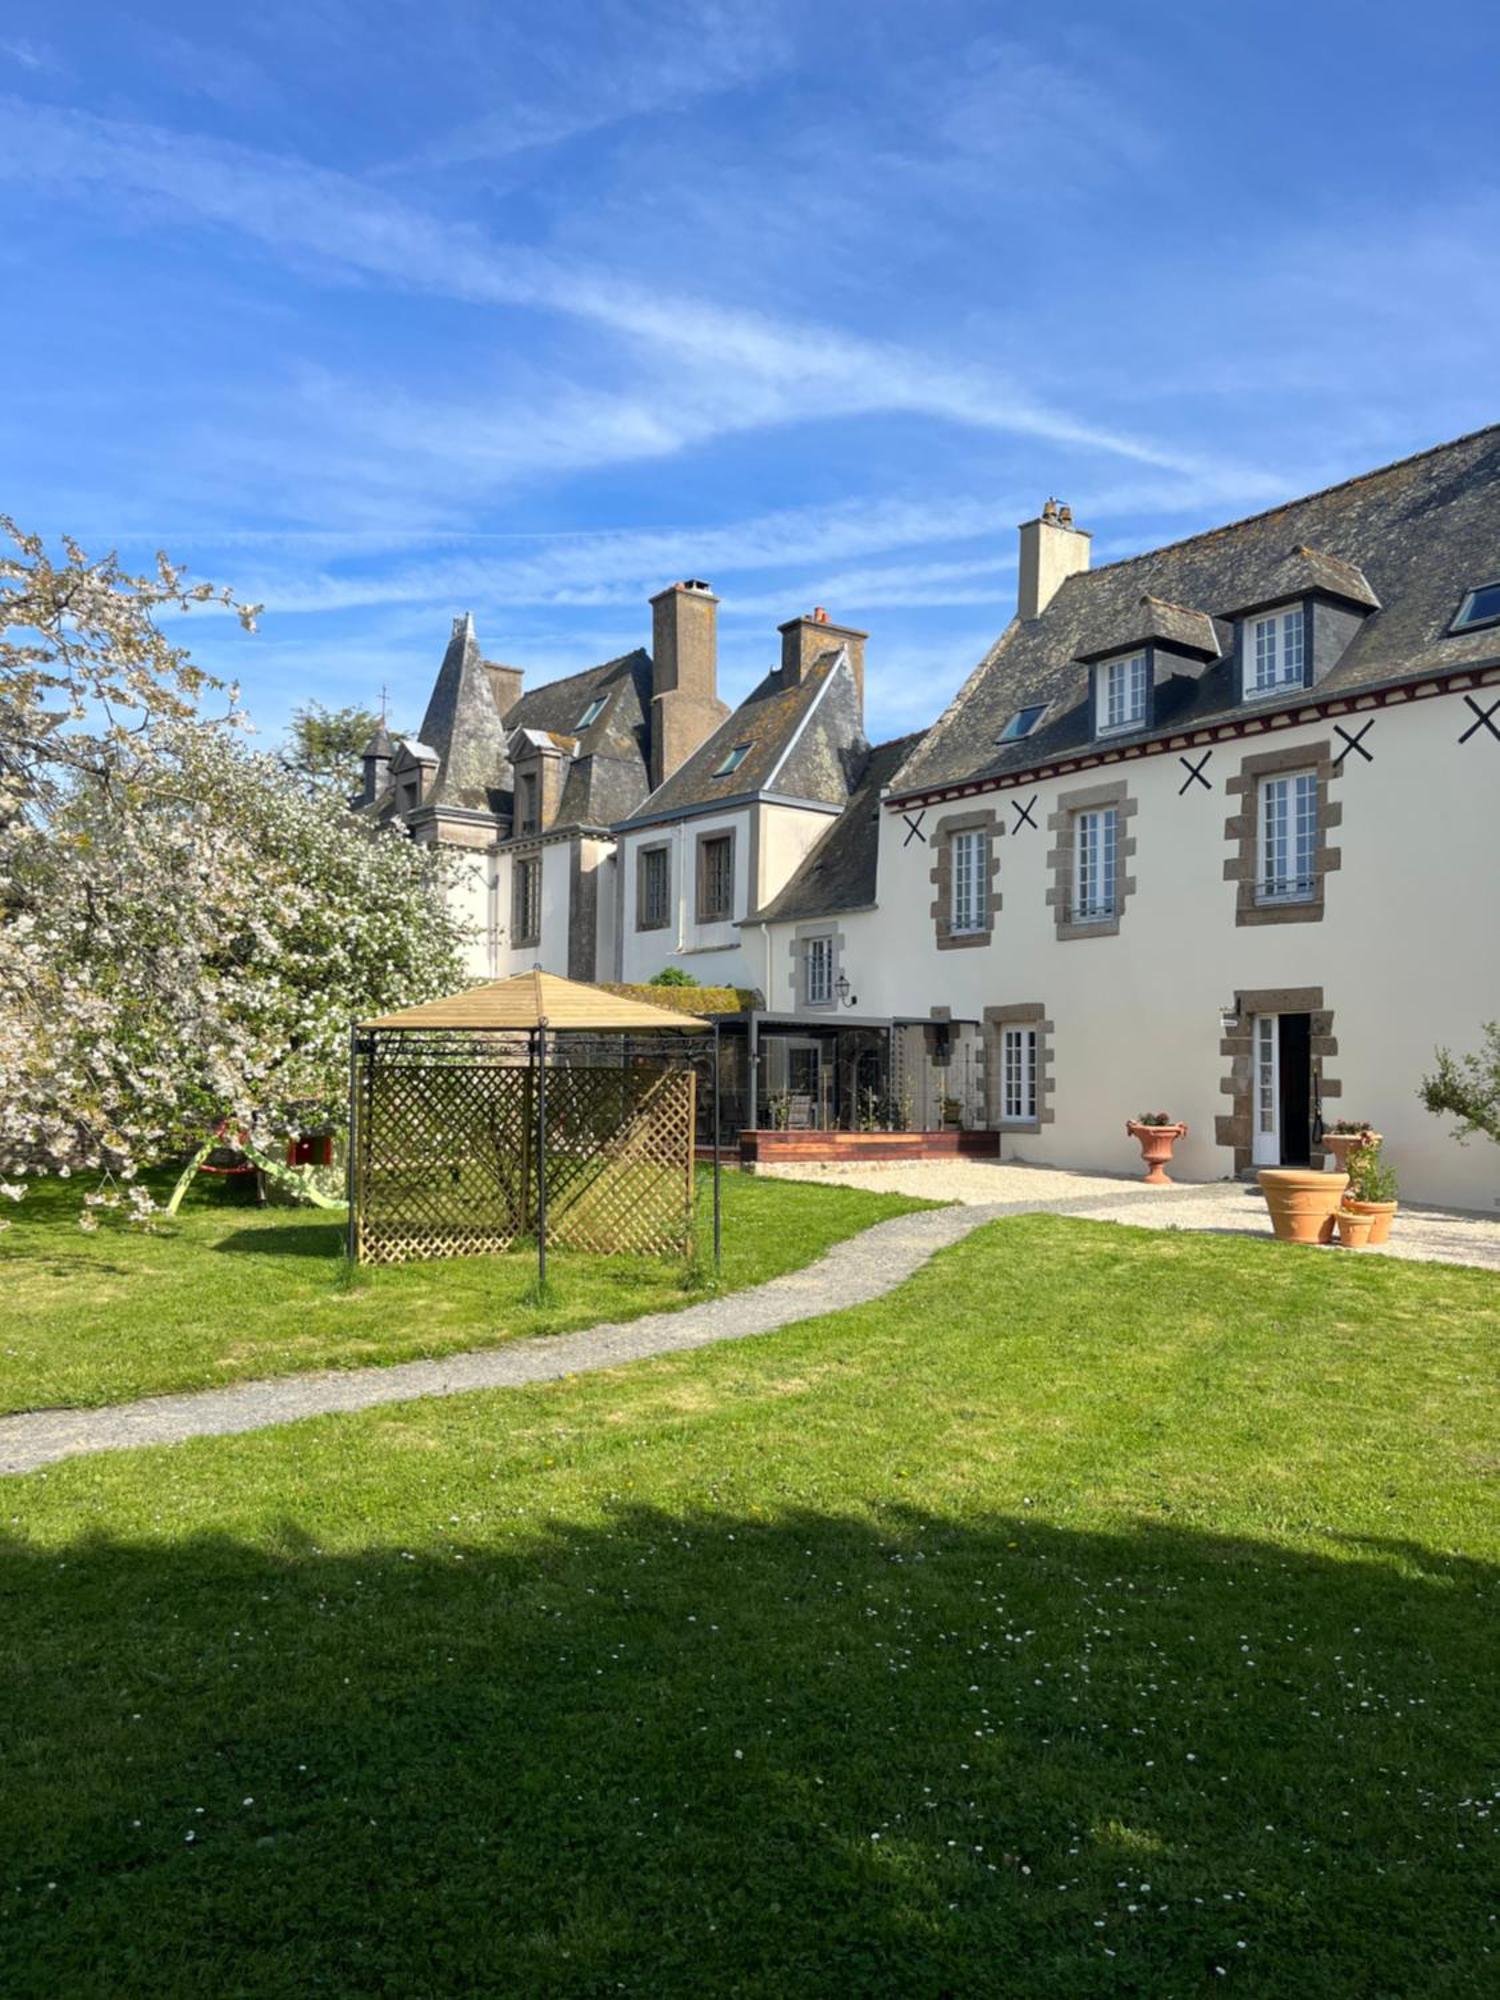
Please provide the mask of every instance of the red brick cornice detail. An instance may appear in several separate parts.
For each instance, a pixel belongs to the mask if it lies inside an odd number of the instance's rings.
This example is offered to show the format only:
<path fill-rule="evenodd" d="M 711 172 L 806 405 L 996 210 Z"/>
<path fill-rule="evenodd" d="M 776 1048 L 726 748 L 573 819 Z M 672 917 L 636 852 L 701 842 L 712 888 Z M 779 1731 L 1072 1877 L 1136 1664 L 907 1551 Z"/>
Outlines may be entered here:
<path fill-rule="evenodd" d="M 987 778 L 973 778 L 889 796 L 883 802 L 888 810 L 910 809 L 1046 781 L 1057 777 L 1244 738 L 1268 735 L 1345 714 L 1408 704 L 1500 682 L 1500 663 L 1473 667 L 1393 685 L 1312 699 L 1294 709 L 1267 715 L 1241 715 L 1216 723 L 1210 720 L 1144 743 L 1111 747 L 1092 747 L 1039 765 Z"/>

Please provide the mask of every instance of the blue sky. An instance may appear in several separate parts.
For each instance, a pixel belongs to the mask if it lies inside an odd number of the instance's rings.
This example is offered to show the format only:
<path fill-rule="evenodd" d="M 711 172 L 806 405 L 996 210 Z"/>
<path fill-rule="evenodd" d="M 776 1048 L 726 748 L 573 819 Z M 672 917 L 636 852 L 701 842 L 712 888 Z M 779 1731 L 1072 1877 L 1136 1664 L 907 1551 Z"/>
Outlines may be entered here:
<path fill-rule="evenodd" d="M 721 691 L 738 696 L 775 657 L 777 622 L 816 603 L 869 631 L 871 731 L 889 735 L 931 720 L 1011 614 L 1016 523 L 1055 492 L 1094 533 L 1097 562 L 1232 518 L 1500 418 L 1499 12 L 1476 4 L 1031 5 L 523 0 L 262 0 L 254 7 L 7 3 L 0 11 L 0 361 L 0 504 L 29 526 L 144 558 L 156 545 L 268 607 L 254 640 L 222 618 L 193 621 L 199 657 L 239 678 L 256 722 L 273 734 L 299 699 L 373 702 L 387 684 L 396 721 L 416 723 L 455 612 L 473 610 L 486 651 L 547 679 L 649 641 L 648 593 L 680 575 L 706 575 L 721 594 Z"/>

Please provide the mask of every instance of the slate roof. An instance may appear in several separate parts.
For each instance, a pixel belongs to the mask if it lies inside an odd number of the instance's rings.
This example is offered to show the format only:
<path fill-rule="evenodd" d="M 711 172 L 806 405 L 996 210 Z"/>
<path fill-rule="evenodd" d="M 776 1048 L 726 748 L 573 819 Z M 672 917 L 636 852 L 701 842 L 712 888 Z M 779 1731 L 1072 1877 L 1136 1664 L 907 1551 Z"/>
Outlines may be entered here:
<path fill-rule="evenodd" d="M 1305 706 L 1309 699 L 1385 686 L 1494 660 L 1500 652 L 1496 632 L 1446 633 L 1464 592 L 1500 572 L 1500 426 L 1494 426 L 1248 519 L 1070 578 L 1038 618 L 1012 622 L 896 776 L 896 798 L 976 779 L 1016 776 L 1092 749 L 1085 653 L 1130 648 L 1146 597 L 1216 622 L 1221 655 L 1182 688 L 1169 716 L 1152 729 L 1109 738 L 1111 749 L 1214 722 Z M 1239 700 L 1230 648 L 1232 615 L 1314 589 L 1368 611 L 1339 660 L 1315 688 L 1246 703 Z M 1009 745 L 995 741 L 1019 707 L 1050 702 L 1049 712 L 1032 735 Z"/>
<path fill-rule="evenodd" d="M 1209 659 L 1219 656 L 1221 645 L 1213 619 L 1202 612 L 1144 594 L 1125 616 L 1102 621 L 1090 640 L 1079 649 L 1077 657 L 1085 662 L 1154 642 Z"/>
<path fill-rule="evenodd" d="M 514 800 L 513 756 L 524 752 L 524 731 L 571 753 L 557 817 L 549 832 L 578 826 L 605 827 L 635 808 L 649 790 L 649 739 L 652 662 L 642 648 L 523 693 L 502 718 L 470 614 L 456 620 L 418 735 L 395 746 L 394 767 L 411 759 L 439 766 L 422 804 L 480 810 L 509 820 Z M 382 821 L 396 816 L 396 789 L 391 782 L 363 809 Z M 592 702 L 601 696 L 605 705 L 587 729 L 577 727 Z M 379 754 L 374 738 L 365 755 Z"/>
<path fill-rule="evenodd" d="M 527 693 L 511 708 L 506 718 L 509 729 L 525 728 L 564 738 L 576 747 L 564 784 L 555 826 L 607 827 L 637 807 L 649 791 L 649 743 L 652 667 L 649 653 L 641 649 Z M 603 695 L 606 707 L 581 734 L 577 725 L 592 702 Z"/>
<path fill-rule="evenodd" d="M 855 771 L 867 750 L 862 731 L 858 686 L 842 647 L 818 655 L 799 682 L 786 683 L 779 668 L 771 670 L 710 737 L 630 816 L 633 823 L 650 824 L 658 819 L 758 795 L 770 788 L 778 795 L 841 807 L 847 800 Z M 747 753 L 732 773 L 719 777 L 712 775 L 727 753 L 743 744 Z"/>
<path fill-rule="evenodd" d="M 419 742 L 435 751 L 439 767 L 432 785 L 426 790 L 425 803 L 494 811 L 497 796 L 513 790 L 506 750 L 506 736 L 477 641 L 472 614 L 454 620 L 452 635 L 418 732 Z"/>
<path fill-rule="evenodd" d="M 846 807 L 780 890 L 749 922 L 767 922 L 814 919 L 842 911 L 871 907 L 876 900 L 881 791 L 922 741 L 922 731 L 872 747 Z"/>

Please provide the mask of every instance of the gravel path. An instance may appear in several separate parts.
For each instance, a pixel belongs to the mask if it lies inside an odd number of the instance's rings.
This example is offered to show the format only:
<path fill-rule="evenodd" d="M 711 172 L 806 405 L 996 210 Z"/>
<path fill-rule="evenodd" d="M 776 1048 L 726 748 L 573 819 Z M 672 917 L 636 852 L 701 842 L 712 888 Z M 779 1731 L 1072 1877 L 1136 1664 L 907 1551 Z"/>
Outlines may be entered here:
<path fill-rule="evenodd" d="M 936 1253 L 993 1219 L 1042 1212 L 1149 1227 L 1269 1235 L 1265 1204 L 1257 1189 L 1236 1182 L 1147 1189 L 1138 1181 L 996 1162 L 933 1161 L 775 1173 L 925 1196 L 955 1205 L 892 1218 L 838 1244 L 813 1264 L 769 1282 L 680 1310 L 416 1363 L 295 1375 L 87 1410 L 51 1410 L 0 1417 L 0 1475 L 27 1472 L 71 1456 L 243 1432 L 377 1405 L 535 1383 L 758 1334 L 878 1298 L 900 1285 Z M 1361 1253 L 1500 1268 L 1500 1223 L 1471 1214 L 1404 1207 L 1389 1251 Z"/>
<path fill-rule="evenodd" d="M 1006 1212 L 1051 1212 L 1152 1227 L 1267 1236 L 1271 1233 L 1265 1201 L 1255 1184 L 1235 1181 L 1175 1184 L 1166 1189 L 1146 1190 L 1138 1177 L 1094 1175 L 1018 1163 L 964 1159 L 897 1162 L 855 1166 L 762 1169 L 780 1178 L 802 1178 L 955 1203 L 1004 1207 Z M 1360 1254 L 1460 1264 L 1500 1270 L 1500 1218 L 1403 1203 L 1390 1244 Z"/>
<path fill-rule="evenodd" d="M 355 1411 L 382 1404 L 534 1383 L 613 1366 L 642 1358 L 770 1332 L 787 1324 L 872 1300 L 895 1288 L 937 1252 L 1010 1208 L 964 1205 L 894 1217 L 838 1244 L 811 1265 L 760 1285 L 683 1309 L 431 1360 L 250 1381 L 222 1389 L 161 1396 L 90 1410 L 46 1410 L 0 1418 L 0 1475 L 26 1472 L 70 1456 L 254 1430 L 317 1415 Z"/>

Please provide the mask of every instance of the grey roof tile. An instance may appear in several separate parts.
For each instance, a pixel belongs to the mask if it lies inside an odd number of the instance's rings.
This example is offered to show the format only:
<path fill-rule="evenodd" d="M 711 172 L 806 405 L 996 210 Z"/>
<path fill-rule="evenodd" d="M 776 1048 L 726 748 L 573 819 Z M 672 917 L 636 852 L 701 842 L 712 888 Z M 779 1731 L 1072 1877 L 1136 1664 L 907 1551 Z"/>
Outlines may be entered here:
<path fill-rule="evenodd" d="M 1125 651 L 1144 596 L 1221 621 L 1282 597 L 1320 591 L 1368 612 L 1336 665 L 1317 685 L 1317 697 L 1360 691 L 1492 660 L 1498 651 L 1495 632 L 1447 633 L 1464 591 L 1495 572 L 1500 541 L 1500 426 L 1495 426 L 1240 522 L 1068 579 L 1038 619 L 1012 622 L 895 778 L 897 797 L 977 779 L 1016 776 L 1079 752 L 1092 744 L 1084 652 L 1110 645 L 1110 631 L 1122 633 Z M 1168 720 L 1123 742 L 1143 740 L 1217 721 L 1306 704 L 1307 690 L 1244 704 L 1227 653 L 1179 691 Z M 1033 734 L 1012 744 L 996 742 L 1005 723 L 1021 706 L 1050 702 L 1049 713 Z"/>
<path fill-rule="evenodd" d="M 773 784 L 777 793 L 841 807 L 850 790 L 849 752 L 864 752 L 857 685 L 841 647 L 821 654 L 798 682 L 786 683 L 779 668 L 770 671 L 702 746 L 657 788 L 633 816 L 642 822 L 762 792 Z M 713 775 L 728 753 L 743 745 L 746 753 L 731 773 Z"/>

